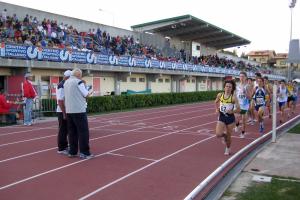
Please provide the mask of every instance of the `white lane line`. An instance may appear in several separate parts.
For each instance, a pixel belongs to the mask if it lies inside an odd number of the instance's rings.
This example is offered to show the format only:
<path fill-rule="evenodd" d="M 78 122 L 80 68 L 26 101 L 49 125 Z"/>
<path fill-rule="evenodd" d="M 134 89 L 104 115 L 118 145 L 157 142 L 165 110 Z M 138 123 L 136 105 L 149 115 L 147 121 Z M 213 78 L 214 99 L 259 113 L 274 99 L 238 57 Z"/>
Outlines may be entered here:
<path fill-rule="evenodd" d="M 204 139 L 192 144 L 181 149 L 160 159 L 155 161 L 156 162 L 151 163 L 132 172 L 120 178 L 113 181 L 108 184 L 105 185 L 90 193 L 78 199 L 80 200 L 84 200 L 94 195 L 111 186 L 128 178 L 150 167 L 167 159 L 184 151 L 199 144 L 211 139 L 212 138 L 216 137 L 215 136 L 211 136 L 211 137 Z"/>
<path fill-rule="evenodd" d="M 81 160 L 65 165 L 61 166 L 57 168 L 52 169 L 27 178 L 23 179 L 1 187 L 0 190 L 3 190 L 19 184 L 36 178 L 62 169 L 69 167 L 82 162 L 86 161 L 88 160 Z M 107 152 L 96 155 L 95 154 L 95 158 L 98 157 L 105 155 L 109 153 L 113 153 L 113 152 L 121 150 L 143 143 L 160 138 L 173 134 L 180 131 L 176 131 L 174 132 L 169 133 L 159 136 L 158 136 L 144 140 L 128 145 L 112 150 Z M 209 123 L 199 125 L 192 127 L 186 129 L 188 129 L 207 125 L 216 122 L 207 122 Z M 211 136 L 214 137 L 216 136 Z"/>
<path fill-rule="evenodd" d="M 165 112 L 169 112 L 183 110 L 201 108 L 209 106 L 214 102 L 199 102 L 201 103 L 185 104 L 181 105 L 171 106 L 156 108 L 152 108 L 142 109 L 131 111 L 127 111 L 125 112 L 133 115 L 119 116 L 121 117 L 115 117 L 113 116 L 123 114 L 122 112 L 118 112 L 105 114 L 97 115 L 93 115 L 96 119 L 97 120 L 101 119 L 104 120 L 108 120 L 119 119 L 130 117 L 140 116 L 144 116 L 148 114 L 156 114 Z M 110 117 L 111 115 L 111 118 L 106 119 L 102 119 L 103 117 L 108 117 L 106 116 Z M 154 112 L 147 112 L 147 111 L 151 111 L 154 110 Z M 156 110 L 159 110 L 157 113 Z"/>
<path fill-rule="evenodd" d="M 50 148 L 34 152 L 28 153 L 29 154 L 25 154 L 18 156 L 14 157 L 3 160 L 0 161 L 0 163 L 1 163 L 13 160 L 20 158 L 29 156 L 44 152 L 56 149 L 58 147 L 54 147 Z"/>
<path fill-rule="evenodd" d="M 123 125 L 130 125 L 130 123 L 142 122 L 145 121 L 155 119 L 163 118 L 173 116 L 185 114 L 195 113 L 196 112 L 200 112 L 198 111 L 191 111 L 187 112 L 183 112 L 172 114 L 155 117 L 148 118 L 144 119 L 131 121 L 125 122 L 123 122 Z M 5 134 L 0 134 L 0 136 L 3 136 L 19 133 L 33 131 L 38 130 L 42 130 L 44 129 L 57 127 L 57 124 L 56 126 L 52 126 L 43 128 L 31 129 L 29 130 L 17 131 Z M 104 125 L 92 128 L 89 128 L 92 130 L 96 128 L 104 127 L 112 125 L 114 125 L 109 123 L 108 125 Z M 210 110 L 213 108 L 208 108 L 210 109 L 203 109 L 202 111 L 206 110 Z"/>
<path fill-rule="evenodd" d="M 167 117 L 175 115 L 180 115 L 176 113 L 176 114 L 165 115 L 162 117 L 154 117 L 146 119 L 136 120 L 133 122 L 138 122 L 154 119 Z M 96 127 L 91 128 L 88 130 L 96 130 L 100 128 L 111 126 L 111 124 L 106 124 L 108 125 L 104 125 Z M 151 126 L 142 126 L 144 127 L 140 127 L 137 129 L 131 129 L 133 130 L 144 129 L 142 128 L 153 127 Z M 22 142 L 24 142 L 24 140 L 20 140 L 22 141 L 17 141 L 11 144 L 16 144 Z M 190 117 L 192 118 L 188 118 L 186 119 L 191 119 L 197 117 L 195 118 L 200 117 L 204 117 L 200 115 L 201 116 Z M 162 123 L 164 124 L 152 125 L 155 126 L 167 124 L 170 124 L 168 123 Z M 190 112 L 185 112 L 188 113 L 197 112 L 199 111 L 192 111 Z M 209 109 L 203 109 L 206 110 L 211 110 L 211 108 Z M 174 121 L 170 123 L 176 122 L 178 122 L 178 121 Z M 3 145 L 8 145 L 6 144 L 1 144 Z M 131 122 L 126 122 L 129 123 L 133 123 Z M 185 114 L 185 113 L 181 113 L 181 114 Z M 31 139 L 34 140 L 34 139 L 35 138 Z M 13 133 L 8 133 L 11 134 Z M 206 116 L 208 116 L 207 114 Z M 128 125 L 127 123 L 126 125 Z M 15 133 L 17 133 L 16 131 Z M 55 136 L 54 134 L 53 136 Z M 1 148 L 1 145 L 0 146 Z"/>
<path fill-rule="evenodd" d="M 133 156 L 120 154 L 112 153 L 107 153 L 110 155 L 116 156 L 129 158 L 133 158 L 142 160 L 153 161 L 151 162 L 156 161 L 158 160 L 152 159 L 141 157 Z"/>
<path fill-rule="evenodd" d="M 110 134 L 103 136 L 97 137 L 90 140 L 91 141 L 97 140 L 100 139 L 114 136 L 119 135 L 130 132 L 140 130 L 146 128 L 144 127 L 140 127 L 138 128 L 137 128 L 129 130 L 116 133 Z M 32 155 L 37 154 L 34 152 L 32 153 L 26 154 L 14 157 L 10 158 L 0 161 L 0 163 L 6 161 L 10 161 L 15 159 Z M 192 118 L 195 118 L 196 117 L 191 117 L 191 118 L 187 118 L 182 120 L 173 121 L 164 123 L 146 127 L 147 128 L 151 128 L 157 126 L 159 126 L 171 123 L 182 121 L 188 120 Z M 205 116 L 195 116 L 198 117 L 200 117 L 198 118 L 209 116 L 207 115 Z M 39 153 L 42 151 L 37 151 L 37 153 Z M 215 113 L 211 114 L 208 115 L 214 115 Z M 54 147 L 50 149 L 55 149 L 55 147 Z M 184 130 L 186 129 L 181 129 Z"/>
<path fill-rule="evenodd" d="M 0 138 L 2 136 L 5 136 L 17 133 L 21 133 L 33 131 L 41 130 L 51 128 L 57 127 L 57 125 L 53 126 L 41 128 L 38 128 L 26 130 L 19 131 L 9 132 L 11 133 L 0 134 Z"/>
<path fill-rule="evenodd" d="M 56 136 L 57 135 L 51 135 L 47 136 L 41 137 L 31 139 L 23 140 L 18 141 L 9 143 L 1 144 L 0 147 L 8 146 L 9 145 L 22 143 L 32 141 L 43 139 L 44 139 Z"/>

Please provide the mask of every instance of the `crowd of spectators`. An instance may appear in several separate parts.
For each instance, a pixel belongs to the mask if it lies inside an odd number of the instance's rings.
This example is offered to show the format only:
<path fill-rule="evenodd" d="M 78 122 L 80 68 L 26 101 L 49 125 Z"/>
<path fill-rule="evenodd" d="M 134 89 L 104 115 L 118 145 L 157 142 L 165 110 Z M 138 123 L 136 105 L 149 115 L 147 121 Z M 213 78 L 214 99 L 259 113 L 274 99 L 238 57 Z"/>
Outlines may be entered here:
<path fill-rule="evenodd" d="M 44 47 L 97 52 L 103 54 L 126 55 L 143 57 L 151 59 L 176 62 L 214 66 L 231 69 L 235 69 L 249 71 L 255 71 L 259 70 L 259 67 L 248 64 L 242 61 L 236 62 L 232 60 L 224 58 L 220 58 L 216 55 L 194 57 L 188 56 L 184 49 L 178 50 L 174 49 L 173 53 L 167 56 L 162 54 L 162 49 L 156 48 L 155 46 L 143 44 L 132 36 L 111 36 L 108 32 L 104 31 L 99 28 L 96 29 L 92 28 L 85 32 L 83 31 L 79 32 L 76 28 L 71 25 L 56 22 L 58 21 L 44 18 L 41 22 L 37 17 L 30 16 L 27 14 L 23 19 L 19 19 L 17 15 L 10 16 L 6 15 L 8 10 L 4 9 L 1 14 L 0 19 L 0 42 L 12 43 L 30 45 L 34 45 L 40 47 Z"/>

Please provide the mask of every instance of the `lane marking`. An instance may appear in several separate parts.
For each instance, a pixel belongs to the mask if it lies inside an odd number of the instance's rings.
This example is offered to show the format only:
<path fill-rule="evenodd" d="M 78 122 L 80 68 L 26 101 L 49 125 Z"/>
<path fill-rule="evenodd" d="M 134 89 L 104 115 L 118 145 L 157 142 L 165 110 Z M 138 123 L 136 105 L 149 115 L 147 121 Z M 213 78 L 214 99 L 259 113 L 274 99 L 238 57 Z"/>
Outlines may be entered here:
<path fill-rule="evenodd" d="M 100 139 L 114 136 L 119 135 L 130 132 L 135 131 L 146 128 L 144 127 L 140 127 L 142 128 L 137 128 L 125 131 L 120 132 L 107 135 L 94 138 L 89 141 L 92 141 Z M 24 156 L 22 156 L 22 155 L 11 158 L 8 158 L 4 160 L 1 160 L 0 163 L 5 161 L 9 161 L 14 160 L 18 158 L 24 157 L 36 154 L 34 153 L 30 153 L 28 154 L 24 154 Z M 154 124 L 154 128 L 156 126 L 160 126 L 166 124 L 182 121 L 191 119 L 189 118 L 185 118 L 187 119 L 180 120 L 169 122 L 164 123 L 155 125 Z M 153 126 L 147 126 L 149 127 L 145 127 L 148 128 L 152 128 Z M 54 147 L 50 149 L 54 149 L 57 147 Z M 214 122 L 209 122 L 212 123 L 216 123 Z M 203 117 L 203 116 L 199 116 L 199 117 Z M 41 151 L 37 151 L 38 153 Z M 205 118 L 207 115 L 204 116 Z M 194 118 L 196 117 L 191 117 Z M 184 130 L 186 129 L 181 129 Z"/>
<path fill-rule="evenodd" d="M 78 164 L 82 162 L 89 161 L 87 160 L 81 160 L 65 165 L 40 173 L 30 177 L 25 178 L 7 185 L 0 187 L 0 190 L 3 190 L 11 187 L 28 181 L 39 177 L 65 168 Z M 127 148 L 150 141 L 160 138 L 170 135 L 180 131 L 176 131 L 174 132 L 173 132 L 165 134 L 144 140 L 121 147 L 107 152 L 96 155 L 95 154 L 95 158 L 100 157 L 109 153 L 112 153 L 116 151 L 122 150 Z M 198 127 L 200 126 L 204 126 L 216 122 L 210 122 L 203 124 L 188 128 L 187 129 Z M 214 136 L 213 136 L 211 137 L 216 137 Z"/>
<path fill-rule="evenodd" d="M 53 137 L 58 135 L 51 135 L 47 136 L 41 137 L 31 139 L 16 141 L 17 142 L 13 142 L 2 144 L 1 143 L 0 147 L 8 146 L 9 145 L 22 143 L 32 141 L 43 139 L 44 139 L 48 138 Z"/>
<path fill-rule="evenodd" d="M 172 123 L 177 122 L 179 121 L 171 121 L 173 122 L 164 123 L 156 125 L 141 127 L 139 129 L 152 127 L 153 126 L 155 127 L 156 126 Z M 112 124 L 107 124 L 109 125 L 104 125 L 88 129 L 91 130 L 95 130 L 99 128 L 110 126 Z M 137 120 L 134 122 L 143 121 L 144 121 L 152 119 L 163 118 L 161 117 L 154 117 L 152 118 Z M 187 118 L 183 120 L 178 120 L 181 121 L 182 121 L 190 119 L 200 117 L 204 117 L 200 115 L 201 116 L 198 116 Z M 166 115 L 162 117 L 167 117 L 175 115 L 179 115 L 177 114 L 172 114 L 170 115 Z M 17 142 L 22 142 L 24 141 L 19 141 L 14 143 L 15 144 L 19 143 Z M 193 112 L 197 112 L 199 111 L 195 111 Z M 133 122 L 129 122 L 127 123 L 131 123 Z M 133 129 L 131 130 L 135 130 L 137 129 Z M 13 133 L 8 133 L 11 134 Z M 183 114 L 182 112 L 181 114 Z M 210 115 L 212 115 L 211 113 Z M 206 116 L 208 116 L 207 114 Z M 17 133 L 16 131 L 15 133 Z"/>
<path fill-rule="evenodd" d="M 19 131 L 9 132 L 11 133 L 0 134 L 0 138 L 2 136 L 5 136 L 17 133 L 21 133 L 34 131 L 46 129 L 51 128 L 57 127 L 57 125 L 53 126 L 41 128 L 38 128 L 26 130 Z"/>
<path fill-rule="evenodd" d="M 134 156 L 128 155 L 119 154 L 115 153 L 108 153 L 108 155 L 119 156 L 120 157 L 133 158 L 143 160 L 152 161 L 150 162 L 156 161 L 158 160 L 147 158 Z"/>
<path fill-rule="evenodd" d="M 157 119 L 167 117 L 179 115 L 183 114 L 187 114 L 197 112 L 199 111 L 191 111 L 189 112 L 184 112 L 172 114 L 160 116 L 158 117 L 154 117 L 138 120 L 131 121 L 127 122 L 123 122 L 124 125 L 128 125 L 130 123 L 136 122 L 140 122 L 153 119 Z M 33 129 L 20 131 L 17 131 L 5 134 L 0 134 L 0 136 L 3 136 L 19 133 L 33 131 L 37 130 L 41 130 L 49 128 L 57 127 L 57 125 L 56 125 L 54 126 L 53 126 L 42 128 Z M 100 126 L 96 127 L 93 127 L 96 128 L 105 127 L 113 124 L 109 124 L 107 125 Z M 208 108 L 210 109 L 203 109 L 206 110 L 210 110 L 213 108 Z M 116 125 L 118 124 L 114 124 L 112 125 Z M 92 128 L 90 128 L 90 129 L 94 129 Z"/>
<path fill-rule="evenodd" d="M 150 167 L 167 159 L 184 151 L 199 144 L 207 141 L 215 137 L 213 136 L 210 137 L 205 139 L 204 139 L 192 144 L 181 149 L 160 159 L 155 161 L 156 162 L 151 163 L 132 172 L 109 183 L 86 195 L 78 199 L 80 200 L 84 200 L 94 195 L 111 186 L 128 178 Z"/>

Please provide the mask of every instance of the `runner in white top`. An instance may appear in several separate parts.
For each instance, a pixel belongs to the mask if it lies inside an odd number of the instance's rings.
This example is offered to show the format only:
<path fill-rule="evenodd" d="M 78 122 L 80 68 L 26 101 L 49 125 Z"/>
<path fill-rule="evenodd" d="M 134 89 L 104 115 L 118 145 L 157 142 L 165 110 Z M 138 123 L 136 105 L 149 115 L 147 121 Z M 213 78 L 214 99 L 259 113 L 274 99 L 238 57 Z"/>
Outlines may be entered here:
<path fill-rule="evenodd" d="M 246 72 L 240 72 L 240 82 L 237 86 L 236 91 L 237 98 L 239 102 L 240 106 L 241 112 L 239 113 L 242 119 L 242 130 L 240 136 L 242 138 L 244 138 L 246 123 L 246 115 L 250 107 L 250 103 L 251 95 L 252 91 L 246 81 L 247 81 L 247 76 Z M 240 122 L 239 117 L 238 115 L 236 118 L 236 123 L 235 132 L 238 132 L 239 130 L 239 126 Z"/>
<path fill-rule="evenodd" d="M 255 119 L 254 112 L 254 104 L 252 102 L 252 96 L 249 101 L 250 105 L 250 107 L 248 113 L 248 119 L 247 123 L 252 124 L 250 125 L 254 125 L 254 117 Z M 251 78 L 247 78 L 247 84 L 251 92 L 252 90 L 253 92 L 254 85 L 253 80 Z"/>
<path fill-rule="evenodd" d="M 285 116 L 285 110 L 287 102 L 288 96 L 288 91 L 286 87 L 286 83 L 285 80 L 281 80 L 280 83 L 280 84 L 277 91 L 277 97 L 278 95 L 277 100 L 279 105 L 279 109 L 281 113 L 280 118 L 280 122 L 281 124 L 284 120 Z"/>

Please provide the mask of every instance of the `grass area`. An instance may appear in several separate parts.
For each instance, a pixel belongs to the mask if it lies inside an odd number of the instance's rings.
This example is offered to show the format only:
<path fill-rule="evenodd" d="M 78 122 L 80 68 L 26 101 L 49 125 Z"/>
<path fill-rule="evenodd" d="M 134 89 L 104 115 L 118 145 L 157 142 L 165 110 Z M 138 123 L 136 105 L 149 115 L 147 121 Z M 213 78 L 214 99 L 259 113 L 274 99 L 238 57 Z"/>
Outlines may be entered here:
<path fill-rule="evenodd" d="M 288 131 L 288 132 L 298 134 L 300 134 L 300 123 L 298 124 Z"/>
<path fill-rule="evenodd" d="M 296 182 L 285 180 L 280 180 L 273 178 L 271 182 L 272 183 L 256 183 L 246 189 L 246 191 L 237 195 L 237 200 L 293 200 L 300 199 L 300 182 Z"/>

